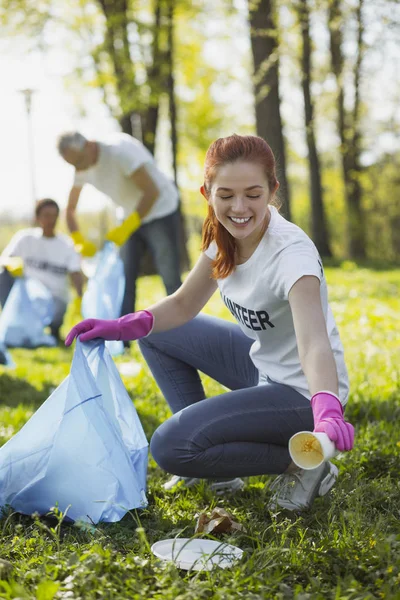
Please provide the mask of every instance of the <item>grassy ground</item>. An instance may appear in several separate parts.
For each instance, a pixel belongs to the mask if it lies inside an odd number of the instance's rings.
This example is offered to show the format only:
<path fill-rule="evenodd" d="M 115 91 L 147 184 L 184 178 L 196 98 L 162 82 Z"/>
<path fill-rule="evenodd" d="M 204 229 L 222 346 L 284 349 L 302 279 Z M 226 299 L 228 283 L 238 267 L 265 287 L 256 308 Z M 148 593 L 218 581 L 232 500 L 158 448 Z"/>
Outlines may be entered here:
<path fill-rule="evenodd" d="M 0 598 L 73 599 L 225 599 L 345 599 L 400 598 L 400 375 L 399 360 L 400 270 L 373 272 L 348 265 L 345 270 L 327 269 L 331 301 L 345 347 L 352 387 L 347 415 L 356 427 L 356 445 L 353 452 L 339 457 L 340 479 L 329 497 L 318 499 L 311 510 L 298 516 L 283 511 L 271 514 L 267 509 L 269 476 L 249 478 L 245 489 L 231 498 L 217 499 L 204 487 L 167 493 L 160 487 L 166 476 L 150 459 L 148 485 L 149 507 L 139 513 L 131 512 L 119 523 L 101 525 L 96 528 L 59 524 L 55 521 L 34 519 L 10 513 L 0 521 L 0 556 L 12 563 L 0 565 Z M 186 573 L 169 564 L 162 564 L 151 554 L 149 547 L 154 541 L 168 537 L 193 535 L 197 513 L 217 505 L 229 510 L 248 531 L 223 538 L 241 547 L 246 552 L 243 561 L 231 570 L 217 570 L 210 573 Z M 72 351 L 61 348 L 12 351 L 17 367 L 15 371 L 6 371 L 0 367 L 0 444 L 10 439 L 69 372 Z M 168 415 L 168 409 L 144 365 L 139 374 L 124 381 L 137 409 L 148 437 Z M 163 294 L 157 278 L 147 278 L 140 281 L 139 306 L 144 307 Z M 206 308 L 207 312 L 228 316 L 216 294 Z M 204 377 L 207 393 L 212 394 L 221 391 L 218 385 Z M 130 351 L 136 360 L 141 360 L 136 347 Z M 127 361 L 129 357 L 120 357 L 117 362 Z"/>

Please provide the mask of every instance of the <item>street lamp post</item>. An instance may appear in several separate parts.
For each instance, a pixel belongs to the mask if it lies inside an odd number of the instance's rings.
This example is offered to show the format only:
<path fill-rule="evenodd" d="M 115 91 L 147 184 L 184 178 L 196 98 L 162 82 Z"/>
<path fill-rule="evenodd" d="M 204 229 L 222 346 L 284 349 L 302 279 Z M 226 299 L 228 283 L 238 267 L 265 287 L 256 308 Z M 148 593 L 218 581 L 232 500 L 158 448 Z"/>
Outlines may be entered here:
<path fill-rule="evenodd" d="M 30 166 L 30 170 L 31 190 L 32 200 L 34 209 L 35 209 L 36 201 L 35 177 L 34 172 L 34 146 L 33 141 L 32 120 L 31 113 L 32 101 L 32 97 L 35 90 L 27 88 L 27 89 L 20 90 L 24 97 L 25 102 L 25 106 L 27 114 L 28 132 L 28 147 Z"/>

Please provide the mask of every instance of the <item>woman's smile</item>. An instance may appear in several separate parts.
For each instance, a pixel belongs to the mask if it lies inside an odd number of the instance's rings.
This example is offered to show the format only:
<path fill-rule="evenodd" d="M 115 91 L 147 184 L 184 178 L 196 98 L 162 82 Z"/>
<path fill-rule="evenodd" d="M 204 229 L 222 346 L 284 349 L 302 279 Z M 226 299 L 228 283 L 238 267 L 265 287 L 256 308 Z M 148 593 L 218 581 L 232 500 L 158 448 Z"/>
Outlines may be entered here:
<path fill-rule="evenodd" d="M 237 217 L 229 216 L 230 221 L 236 226 L 241 227 L 241 228 L 246 226 L 248 224 L 252 217 Z"/>

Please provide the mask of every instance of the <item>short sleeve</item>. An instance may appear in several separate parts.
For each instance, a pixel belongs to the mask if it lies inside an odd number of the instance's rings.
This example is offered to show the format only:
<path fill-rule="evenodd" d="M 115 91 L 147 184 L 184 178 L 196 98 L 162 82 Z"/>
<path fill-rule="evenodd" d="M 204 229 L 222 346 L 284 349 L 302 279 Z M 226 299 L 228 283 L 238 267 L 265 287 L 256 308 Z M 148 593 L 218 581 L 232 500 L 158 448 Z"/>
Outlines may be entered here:
<path fill-rule="evenodd" d="M 24 241 L 26 237 L 26 231 L 19 231 L 12 237 L 10 241 L 1 254 L 1 256 L 6 257 L 18 256 L 22 256 L 24 248 Z"/>
<path fill-rule="evenodd" d="M 213 260 L 217 259 L 216 258 L 217 252 L 217 246 L 215 241 L 213 241 L 205 251 L 204 254 L 209 258 Z"/>
<path fill-rule="evenodd" d="M 127 177 L 128 177 L 142 166 L 147 163 L 153 162 L 153 157 L 144 146 L 133 139 L 126 140 L 124 139 L 120 144 L 118 151 L 118 161 L 121 167 L 122 173 Z"/>
<path fill-rule="evenodd" d="M 278 258 L 278 262 L 275 279 L 277 295 L 283 300 L 288 300 L 289 293 L 294 284 L 300 279 L 305 276 L 316 276 L 320 281 L 324 278 L 323 266 L 317 250 L 313 244 L 301 241 L 290 245 L 281 252 Z"/>

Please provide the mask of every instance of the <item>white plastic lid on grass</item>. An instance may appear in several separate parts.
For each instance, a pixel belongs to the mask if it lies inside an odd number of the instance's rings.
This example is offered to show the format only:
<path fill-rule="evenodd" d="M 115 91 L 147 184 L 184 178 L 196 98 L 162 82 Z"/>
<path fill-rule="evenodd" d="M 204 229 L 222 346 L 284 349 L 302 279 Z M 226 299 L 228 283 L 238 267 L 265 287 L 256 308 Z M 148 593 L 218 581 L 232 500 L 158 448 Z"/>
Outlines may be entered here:
<path fill-rule="evenodd" d="M 132 361 L 130 362 L 125 362 L 119 363 L 117 364 L 117 368 L 120 374 L 124 376 L 128 376 L 133 377 L 139 374 L 142 368 L 141 364 L 137 362 Z"/>
<path fill-rule="evenodd" d="M 159 541 L 152 545 L 151 550 L 160 559 L 174 562 L 177 567 L 182 569 L 199 571 L 210 570 L 215 566 L 222 568 L 229 568 L 238 560 L 242 557 L 243 551 L 238 547 L 222 542 L 207 539 L 195 538 L 174 538 Z"/>

